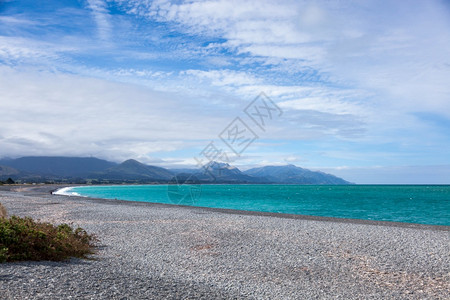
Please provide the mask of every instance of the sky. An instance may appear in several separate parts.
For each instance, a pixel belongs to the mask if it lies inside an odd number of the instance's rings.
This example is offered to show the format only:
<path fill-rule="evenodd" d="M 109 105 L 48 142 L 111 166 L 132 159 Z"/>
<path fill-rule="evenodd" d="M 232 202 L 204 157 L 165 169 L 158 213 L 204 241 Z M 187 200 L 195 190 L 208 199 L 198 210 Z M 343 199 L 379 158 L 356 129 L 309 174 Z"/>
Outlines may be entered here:
<path fill-rule="evenodd" d="M 385 1 L 299 1 L 233 0 L 199 1 L 93 0 L 27 1 L 0 0 L 0 157 L 17 157 L 33 155 L 92 156 L 118 162 L 133 158 L 147 164 L 173 168 L 194 167 L 211 159 L 225 161 L 244 170 L 256 166 L 294 164 L 301 167 L 328 172 L 356 183 L 390 184 L 415 183 L 450 183 L 450 2 L 437 0 Z"/>

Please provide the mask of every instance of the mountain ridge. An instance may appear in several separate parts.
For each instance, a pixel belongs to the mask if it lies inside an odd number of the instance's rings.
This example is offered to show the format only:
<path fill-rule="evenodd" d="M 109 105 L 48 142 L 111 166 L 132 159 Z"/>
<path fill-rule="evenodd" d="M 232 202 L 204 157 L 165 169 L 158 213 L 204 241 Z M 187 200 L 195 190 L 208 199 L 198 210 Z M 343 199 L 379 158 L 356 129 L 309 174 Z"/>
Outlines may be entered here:
<path fill-rule="evenodd" d="M 140 180 L 159 181 L 161 180 L 166 181 L 171 179 L 175 174 L 164 168 L 154 166 L 146 165 L 137 161 L 138 160 L 130 159 L 125 161 L 118 165 L 112 167 L 102 172 L 90 174 L 91 177 L 96 177 L 100 179 L 123 180 Z"/>
<path fill-rule="evenodd" d="M 92 157 L 73 157 L 51 156 L 28 156 L 15 159 L 0 159 L 0 165 L 7 166 L 23 172 L 48 176 L 78 177 L 82 177 L 94 172 L 102 171 L 114 166 L 117 163 L 110 162 L 105 160 Z"/>
<path fill-rule="evenodd" d="M 321 184 L 330 184 L 334 185 L 341 184 L 351 184 L 351 183 L 343 179 L 336 176 L 319 171 L 313 171 L 306 169 L 291 164 L 284 166 L 266 166 L 262 167 L 254 168 L 244 171 L 244 174 L 246 174 L 254 176 L 267 178 L 267 179 L 276 183 L 293 184 L 316 184 L 318 181 Z"/>
<path fill-rule="evenodd" d="M 265 166 L 242 171 L 238 168 L 226 163 L 212 161 L 201 168 L 193 169 L 169 169 L 156 166 L 147 165 L 133 159 L 129 159 L 119 164 L 93 157 L 81 157 L 31 156 L 14 159 L 0 159 L 0 175 L 8 176 L 19 182 L 60 182 L 95 183 L 172 183 L 174 177 L 182 178 L 201 183 L 268 184 L 327 184 L 338 185 L 352 183 L 333 175 L 318 171 L 313 171 L 292 165 L 278 166 Z"/>

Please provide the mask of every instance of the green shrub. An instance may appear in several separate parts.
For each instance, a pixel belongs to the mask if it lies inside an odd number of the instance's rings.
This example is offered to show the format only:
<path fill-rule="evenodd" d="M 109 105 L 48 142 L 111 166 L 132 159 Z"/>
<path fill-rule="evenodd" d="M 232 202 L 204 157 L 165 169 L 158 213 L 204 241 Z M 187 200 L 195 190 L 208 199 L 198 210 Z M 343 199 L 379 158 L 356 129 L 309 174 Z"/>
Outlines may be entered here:
<path fill-rule="evenodd" d="M 15 216 L 8 218 L 0 218 L 0 262 L 7 262 L 27 260 L 51 260 L 58 261 L 67 259 L 73 257 L 85 258 L 86 255 L 94 253 L 95 245 L 97 238 L 93 235 L 91 235 L 81 228 L 74 229 L 67 224 L 63 224 L 56 226 L 49 223 L 45 223 L 37 222 L 28 217 L 22 218 Z"/>

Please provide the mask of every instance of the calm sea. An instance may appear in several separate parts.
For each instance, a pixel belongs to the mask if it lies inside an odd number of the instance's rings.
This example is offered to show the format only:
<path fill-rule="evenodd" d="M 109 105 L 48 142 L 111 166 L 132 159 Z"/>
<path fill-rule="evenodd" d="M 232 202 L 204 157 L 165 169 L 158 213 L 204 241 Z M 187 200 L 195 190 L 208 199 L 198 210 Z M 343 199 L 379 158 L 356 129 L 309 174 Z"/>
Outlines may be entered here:
<path fill-rule="evenodd" d="M 361 185 L 339 186 L 311 185 L 128 185 L 118 186 L 90 186 L 76 187 L 64 190 L 63 193 L 100 198 L 187 205 L 244 210 L 332 217 L 403 222 L 450 226 L 450 186 L 446 185 Z"/>

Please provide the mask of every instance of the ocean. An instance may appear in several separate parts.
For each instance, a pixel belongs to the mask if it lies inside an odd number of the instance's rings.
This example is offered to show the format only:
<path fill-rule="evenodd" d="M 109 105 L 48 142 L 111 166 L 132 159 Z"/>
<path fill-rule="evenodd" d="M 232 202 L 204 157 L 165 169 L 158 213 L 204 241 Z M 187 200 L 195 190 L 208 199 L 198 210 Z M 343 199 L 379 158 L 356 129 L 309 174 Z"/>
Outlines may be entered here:
<path fill-rule="evenodd" d="M 61 194 L 110 199 L 173 204 L 255 211 L 331 217 L 372 220 L 402 222 L 450 226 L 450 185 L 340 185 L 336 186 L 322 185 L 192 185 L 128 185 L 106 186 L 87 186 L 66 188 L 56 192 Z"/>

